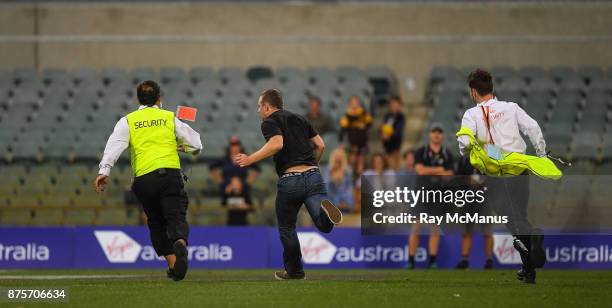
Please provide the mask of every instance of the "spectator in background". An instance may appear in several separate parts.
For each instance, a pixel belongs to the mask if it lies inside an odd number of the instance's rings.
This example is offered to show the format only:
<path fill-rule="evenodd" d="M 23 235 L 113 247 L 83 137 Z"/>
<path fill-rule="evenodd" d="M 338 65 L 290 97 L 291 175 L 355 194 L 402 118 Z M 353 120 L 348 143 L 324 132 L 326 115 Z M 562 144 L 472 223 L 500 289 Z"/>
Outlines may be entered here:
<path fill-rule="evenodd" d="M 327 133 L 336 131 L 335 124 L 331 117 L 325 114 L 321 110 L 321 101 L 317 96 L 312 96 L 310 99 L 308 111 L 305 116 L 318 134 L 323 135 Z"/>
<path fill-rule="evenodd" d="M 416 181 L 417 187 L 423 187 L 428 190 L 435 190 L 444 188 L 443 176 L 453 176 L 454 162 L 452 154 L 444 147 L 443 142 L 444 138 L 442 125 L 438 123 L 433 123 L 430 128 L 428 144 L 418 149 L 415 153 L 415 169 L 418 176 Z M 432 224 L 430 229 L 429 244 L 429 261 L 428 268 L 437 268 L 436 259 L 438 252 L 440 237 L 440 226 Z M 411 269 L 415 268 L 415 257 L 418 246 L 421 223 L 416 223 L 411 225 L 411 233 L 409 237 L 409 257 L 408 268 Z M 445 207 L 440 204 L 426 204 L 418 209 L 418 212 L 438 216 L 444 215 Z"/>
<path fill-rule="evenodd" d="M 222 199 L 226 197 L 226 192 L 232 178 L 235 177 L 239 178 L 242 183 L 242 188 L 246 193 L 250 194 L 251 185 L 256 179 L 260 173 L 260 168 L 256 163 L 246 168 L 241 168 L 233 163 L 232 158 L 233 156 L 244 152 L 243 148 L 240 141 L 237 137 L 233 136 L 229 140 L 229 144 L 226 151 L 226 155 L 222 158 L 212 163 L 210 167 L 211 176 L 215 182 L 219 185 L 219 189 Z"/>
<path fill-rule="evenodd" d="M 462 185 L 459 189 L 471 190 L 475 190 L 483 189 L 484 185 L 485 177 L 482 175 L 471 165 L 469 156 L 465 155 L 460 159 L 457 170 L 457 175 L 462 175 L 459 179 Z M 462 258 L 456 266 L 457 269 L 465 269 L 469 268 L 469 256 L 473 240 L 473 232 L 476 225 L 475 223 L 464 224 L 465 230 L 462 238 L 461 247 L 461 254 Z M 492 224 L 479 224 L 484 237 L 484 247 L 486 259 L 484 269 L 493 269 L 493 245 Z M 485 216 L 492 215 L 492 211 L 490 206 L 486 204 L 486 198 L 484 204 L 467 204 L 460 208 L 460 215 L 477 213 Z"/>
<path fill-rule="evenodd" d="M 227 225 L 232 226 L 244 226 L 248 225 L 247 216 L 248 212 L 253 210 L 251 197 L 249 193 L 243 189 L 243 181 L 238 177 L 232 177 L 225 189 L 225 192 L 222 199 L 222 205 L 228 209 L 228 216 Z"/>
<path fill-rule="evenodd" d="M 360 100 L 357 96 L 351 96 L 348 103 L 348 107 L 346 112 L 339 122 L 342 129 L 340 135 L 340 141 L 342 141 L 345 135 L 347 135 L 350 152 L 350 163 L 354 172 L 354 177 L 357 178 L 361 175 L 365 167 L 365 157 L 368 151 L 368 131 L 372 122 L 372 117 L 362 106 Z"/>
<path fill-rule="evenodd" d="M 404 166 L 398 171 L 398 175 L 401 176 L 401 181 L 403 182 L 403 186 L 411 188 L 414 188 L 416 184 L 416 177 L 417 175 L 415 167 L 415 159 L 413 150 L 409 150 L 404 153 L 403 158 Z"/>
<path fill-rule="evenodd" d="M 393 177 L 396 173 L 394 169 L 389 169 L 386 160 L 385 156 L 381 153 L 374 153 L 371 158 L 370 164 L 368 169 L 363 172 L 363 176 L 368 176 L 368 180 L 374 189 L 388 189 L 393 187 L 395 178 Z"/>
<path fill-rule="evenodd" d="M 325 178 L 325 183 L 327 183 L 328 196 L 334 205 L 335 204 L 342 212 L 349 212 L 353 211 L 355 207 L 353 197 L 353 182 L 352 171 L 348 165 L 347 156 L 343 148 L 337 148 L 330 153 L 329 165 L 324 174 Z"/>
<path fill-rule="evenodd" d="M 400 151 L 402 143 L 405 124 L 405 117 L 401 110 L 402 106 L 401 99 L 397 96 L 393 96 L 390 102 L 390 109 L 388 113 L 384 115 L 383 122 L 381 129 L 381 137 L 386 156 L 390 166 L 392 169 L 397 170 L 400 168 Z"/>
<path fill-rule="evenodd" d="M 369 185 L 368 186 L 375 190 L 388 189 L 394 188 L 395 182 L 395 171 L 391 169 L 388 169 L 385 157 L 382 153 L 375 153 L 371 156 L 368 168 L 362 173 Z M 354 204 L 361 210 L 361 199 L 362 179 L 360 176 L 356 182 L 358 187 L 355 191 L 354 199 L 360 201 Z"/>

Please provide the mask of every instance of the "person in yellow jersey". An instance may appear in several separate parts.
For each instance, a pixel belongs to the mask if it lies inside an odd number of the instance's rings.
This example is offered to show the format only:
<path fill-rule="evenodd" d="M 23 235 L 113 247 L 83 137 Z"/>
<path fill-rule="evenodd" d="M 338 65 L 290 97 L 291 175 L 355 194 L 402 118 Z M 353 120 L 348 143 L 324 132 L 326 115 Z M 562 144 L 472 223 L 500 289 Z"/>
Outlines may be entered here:
<path fill-rule="evenodd" d="M 107 142 L 95 182 L 96 192 L 103 191 L 109 180 L 110 171 L 123 151 L 129 147 L 131 154 L 131 163 L 134 176 L 132 189 L 142 205 L 147 217 L 147 222 L 153 247 L 159 256 L 164 256 L 168 264 L 167 276 L 178 282 L 185 277 L 188 266 L 188 255 L 187 248 L 189 229 L 186 219 L 188 200 L 181 173 L 178 151 L 197 154 L 202 150 L 201 136 L 186 124 L 175 118 L 174 113 L 161 109 L 160 88 L 154 81 L 147 80 L 137 86 L 137 95 L 140 107 L 119 120 Z"/>

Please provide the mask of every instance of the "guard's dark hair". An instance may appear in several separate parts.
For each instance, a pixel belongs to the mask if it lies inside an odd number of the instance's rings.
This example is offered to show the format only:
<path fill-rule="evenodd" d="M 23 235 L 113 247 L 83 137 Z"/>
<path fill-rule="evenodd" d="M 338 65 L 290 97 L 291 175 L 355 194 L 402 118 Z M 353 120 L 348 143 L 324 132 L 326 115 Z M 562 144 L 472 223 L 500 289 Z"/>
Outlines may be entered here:
<path fill-rule="evenodd" d="M 160 98 L 160 89 L 159 85 L 155 82 L 151 80 L 146 80 L 138 85 L 137 90 L 137 97 L 140 104 L 150 106 L 154 105 Z"/>
<path fill-rule="evenodd" d="M 278 90 L 274 89 L 267 89 L 261 93 L 261 99 L 262 103 L 266 103 L 273 107 L 280 109 L 283 109 L 283 101 L 281 93 Z"/>
<path fill-rule="evenodd" d="M 480 69 L 476 69 L 469 74 L 468 80 L 468 84 L 471 89 L 475 89 L 480 96 L 484 96 L 493 92 L 493 82 L 492 77 L 490 73 L 484 70 Z"/>

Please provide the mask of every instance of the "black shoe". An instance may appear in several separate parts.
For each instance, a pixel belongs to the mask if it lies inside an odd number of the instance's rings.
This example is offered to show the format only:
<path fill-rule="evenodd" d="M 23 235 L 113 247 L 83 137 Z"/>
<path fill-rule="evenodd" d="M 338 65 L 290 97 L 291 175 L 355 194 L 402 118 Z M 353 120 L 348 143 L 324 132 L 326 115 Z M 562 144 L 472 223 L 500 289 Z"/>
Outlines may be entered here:
<path fill-rule="evenodd" d="M 463 260 L 462 260 L 456 265 L 456 269 L 468 269 L 469 267 L 469 261 L 465 259 Z"/>
<path fill-rule="evenodd" d="M 408 262 L 406 265 L 406 269 L 410 270 L 414 270 L 416 267 L 415 262 Z"/>
<path fill-rule="evenodd" d="M 531 284 L 535 284 L 536 275 L 536 271 L 535 270 L 529 271 L 524 268 L 521 268 L 517 273 L 517 279 L 522 282 Z"/>
<path fill-rule="evenodd" d="M 172 279 L 174 276 L 173 270 L 169 268 L 168 268 L 166 272 L 167 276 L 167 278 Z"/>
<path fill-rule="evenodd" d="M 543 245 L 544 236 L 541 229 L 534 229 L 530 239 L 531 244 L 530 251 L 529 255 L 533 264 L 537 268 L 542 268 L 546 262 L 546 254 Z"/>
<path fill-rule="evenodd" d="M 429 262 L 427 268 L 430 269 L 436 269 L 438 268 L 437 263 L 438 262 L 432 261 L 434 262 Z"/>
<path fill-rule="evenodd" d="M 173 274 L 172 280 L 177 281 L 183 280 L 185 276 L 188 268 L 188 254 L 187 247 L 180 241 L 176 241 L 173 245 L 173 250 L 176 257 L 176 261 L 172 270 Z"/>
<path fill-rule="evenodd" d="M 330 200 L 324 199 L 321 203 L 321 207 L 322 209 L 325 213 L 330 221 L 335 225 L 342 223 L 343 219 L 343 217 L 342 213 L 338 208 L 334 206 Z"/>
<path fill-rule="evenodd" d="M 493 260 L 491 259 L 487 259 L 484 266 L 484 269 L 493 269 Z"/>
<path fill-rule="evenodd" d="M 522 268 L 516 272 L 517 278 L 519 281 L 523 281 L 524 278 L 526 274 L 526 270 L 523 268 Z"/>
<path fill-rule="evenodd" d="M 530 284 L 535 284 L 536 277 L 536 273 L 535 269 L 531 271 L 525 271 L 522 282 Z"/>
<path fill-rule="evenodd" d="M 280 280 L 301 280 L 305 279 L 305 274 L 303 273 L 300 275 L 290 275 L 285 271 L 278 271 L 274 273 L 275 279 Z"/>

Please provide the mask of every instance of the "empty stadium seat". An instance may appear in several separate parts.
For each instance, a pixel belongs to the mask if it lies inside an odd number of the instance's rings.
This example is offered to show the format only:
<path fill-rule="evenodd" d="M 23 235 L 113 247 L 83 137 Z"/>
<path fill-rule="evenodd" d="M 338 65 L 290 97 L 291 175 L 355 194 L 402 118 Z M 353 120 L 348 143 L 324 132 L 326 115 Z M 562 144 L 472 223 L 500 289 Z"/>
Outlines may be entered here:
<path fill-rule="evenodd" d="M 546 71 L 542 68 L 538 67 L 531 67 L 527 66 L 527 67 L 520 68 L 518 71 L 519 76 L 523 77 L 526 81 L 531 82 L 536 79 L 541 79 L 547 76 L 547 75 Z"/>
<path fill-rule="evenodd" d="M 498 66 L 500 67 L 495 67 L 491 69 L 491 73 L 497 83 L 504 84 L 509 79 L 520 78 L 517 71 L 513 68 L 508 66 Z"/>
<path fill-rule="evenodd" d="M 0 208 L 0 225 L 5 226 L 25 226 L 29 225 L 32 218 L 32 213 L 30 209 L 14 208 Z"/>
<path fill-rule="evenodd" d="M 63 222 L 64 214 L 62 209 L 56 208 L 39 208 L 34 210 L 34 214 L 30 222 L 30 225 L 39 226 L 54 226 L 61 225 Z"/>
<path fill-rule="evenodd" d="M 235 85 L 244 85 L 248 83 L 245 72 L 241 68 L 235 67 L 222 67 L 218 72 L 219 76 L 224 84 Z"/>
<path fill-rule="evenodd" d="M 73 70 L 70 74 L 73 80 L 76 85 L 91 84 L 97 84 L 103 82 L 97 71 L 91 68 L 78 68 Z"/>
<path fill-rule="evenodd" d="M 558 67 L 554 67 L 549 70 L 549 76 L 550 76 L 558 83 L 560 83 L 564 80 L 576 76 L 576 72 L 574 68 L 563 66 L 556 66 Z"/>
<path fill-rule="evenodd" d="M 72 208 L 66 210 L 64 216 L 63 225 L 73 225 L 77 226 L 82 225 L 92 225 L 95 219 L 96 214 L 94 209 L 82 208 Z"/>
<path fill-rule="evenodd" d="M 211 79 L 215 77 L 216 77 L 216 75 L 212 68 L 208 67 L 193 67 L 189 72 L 189 76 L 191 79 L 192 83 L 197 83 L 201 81 Z"/>
<path fill-rule="evenodd" d="M 141 67 L 133 69 L 129 72 L 130 80 L 133 85 L 137 85 L 142 82 L 146 80 L 160 80 L 158 72 L 155 69 L 146 67 Z"/>
<path fill-rule="evenodd" d="M 173 84 L 180 81 L 187 81 L 187 74 L 182 68 L 178 67 L 161 67 L 159 73 L 159 78 L 162 84 L 166 85 L 171 84 Z"/>
<path fill-rule="evenodd" d="M 555 90 L 557 86 L 555 83 L 555 81 L 547 76 L 538 76 L 540 77 L 535 77 L 531 80 L 530 84 L 530 88 L 533 90 L 547 91 L 551 91 Z"/>
<path fill-rule="evenodd" d="M 605 78 L 605 74 L 604 70 L 600 67 L 592 66 L 584 66 L 586 67 L 581 67 L 577 69 L 577 75 L 583 80 L 588 83 L 592 83 L 595 80 L 600 80 Z"/>
<path fill-rule="evenodd" d="M 307 85 L 308 79 L 303 71 L 297 68 L 293 67 L 281 67 L 275 71 L 275 75 L 278 80 L 283 84 L 302 84 Z"/>
<path fill-rule="evenodd" d="M 98 214 L 94 221 L 94 225 L 105 226 L 125 225 L 128 220 L 127 210 L 124 208 L 102 208 L 98 210 Z"/>

